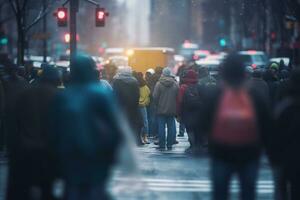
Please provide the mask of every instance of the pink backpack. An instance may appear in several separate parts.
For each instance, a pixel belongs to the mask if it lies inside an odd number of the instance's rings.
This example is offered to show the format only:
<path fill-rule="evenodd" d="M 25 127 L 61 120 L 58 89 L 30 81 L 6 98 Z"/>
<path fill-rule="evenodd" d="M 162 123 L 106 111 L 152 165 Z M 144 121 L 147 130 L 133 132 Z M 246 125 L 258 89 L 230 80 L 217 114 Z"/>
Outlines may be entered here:
<path fill-rule="evenodd" d="M 229 146 L 239 146 L 257 144 L 259 139 L 258 135 L 255 112 L 252 101 L 248 93 L 245 89 L 234 90 L 234 89 L 227 88 L 224 92 L 219 104 L 216 114 L 214 125 L 212 131 L 212 141 L 218 144 L 221 144 Z"/>

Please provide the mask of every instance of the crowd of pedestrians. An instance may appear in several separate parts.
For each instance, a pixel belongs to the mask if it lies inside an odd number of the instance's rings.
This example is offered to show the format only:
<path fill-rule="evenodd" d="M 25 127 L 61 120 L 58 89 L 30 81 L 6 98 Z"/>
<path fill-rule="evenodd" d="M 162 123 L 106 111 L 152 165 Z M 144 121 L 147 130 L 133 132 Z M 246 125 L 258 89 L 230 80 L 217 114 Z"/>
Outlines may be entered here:
<path fill-rule="evenodd" d="M 54 199 L 52 186 L 55 179 L 61 178 L 66 182 L 65 199 L 71 200 L 82 199 L 86 200 L 109 199 L 105 186 L 111 166 L 115 163 L 118 150 L 129 132 L 137 145 L 146 147 L 153 141 L 159 151 L 171 150 L 177 142 L 176 137 L 177 133 L 176 120 L 179 124 L 178 137 L 183 137 L 186 131 L 190 145 L 185 153 L 197 156 L 209 152 L 211 159 L 211 176 L 214 200 L 229 200 L 229 189 L 231 177 L 237 173 L 241 187 L 241 200 L 254 200 L 261 154 L 265 154 L 269 160 L 274 174 L 276 200 L 300 199 L 300 184 L 297 178 L 300 174 L 300 160 L 295 154 L 299 151 L 300 138 L 298 133 L 300 129 L 300 70 L 285 66 L 283 62 L 270 64 L 265 70 L 246 68 L 238 55 L 232 54 L 227 57 L 219 69 L 219 79 L 212 77 L 207 68 L 199 66 L 182 66 L 179 72 L 179 82 L 169 67 L 159 67 L 147 70 L 145 74 L 133 71 L 129 66 L 107 66 L 102 74 L 97 71 L 95 63 L 90 56 L 79 55 L 75 58 L 70 72 L 58 70 L 56 67 L 44 64 L 39 71 L 20 73 L 20 69 L 7 57 L 1 55 L 0 99 L 1 151 L 7 152 L 9 160 L 9 171 L 7 200 L 26 199 Z"/>

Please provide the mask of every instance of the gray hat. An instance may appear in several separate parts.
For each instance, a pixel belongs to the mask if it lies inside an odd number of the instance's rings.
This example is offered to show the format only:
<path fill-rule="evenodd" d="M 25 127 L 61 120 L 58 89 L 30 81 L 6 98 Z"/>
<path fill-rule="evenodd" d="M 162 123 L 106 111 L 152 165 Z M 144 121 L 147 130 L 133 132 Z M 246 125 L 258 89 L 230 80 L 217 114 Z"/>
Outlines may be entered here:
<path fill-rule="evenodd" d="M 163 69 L 162 74 L 164 76 L 172 76 L 172 74 L 171 70 L 167 67 Z"/>

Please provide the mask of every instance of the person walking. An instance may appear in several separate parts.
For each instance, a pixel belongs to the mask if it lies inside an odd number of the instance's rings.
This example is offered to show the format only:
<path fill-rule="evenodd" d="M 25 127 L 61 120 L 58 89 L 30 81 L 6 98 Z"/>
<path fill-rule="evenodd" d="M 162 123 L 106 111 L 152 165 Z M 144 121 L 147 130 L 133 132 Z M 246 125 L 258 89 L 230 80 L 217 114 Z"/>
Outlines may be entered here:
<path fill-rule="evenodd" d="M 176 109 L 176 99 L 178 94 L 179 88 L 178 84 L 173 76 L 172 76 L 170 68 L 164 68 L 162 72 L 162 76 L 159 80 L 154 89 L 153 98 L 154 102 L 156 106 L 156 110 L 158 122 L 159 147 L 160 150 L 164 150 L 167 144 L 168 150 L 172 149 L 172 145 L 176 142 L 176 127 L 175 123 Z M 167 124 L 167 143 L 166 138 L 165 127 Z"/>
<path fill-rule="evenodd" d="M 209 134 L 209 148 L 211 160 L 211 175 L 213 191 L 213 200 L 225 200 L 229 199 L 229 191 L 230 181 L 233 175 L 237 173 L 241 187 L 240 200 L 255 200 L 256 182 L 258 174 L 260 153 L 264 143 L 268 137 L 270 120 L 268 105 L 260 95 L 255 91 L 248 90 L 245 84 L 245 69 L 242 61 L 239 55 L 235 54 L 231 54 L 225 60 L 221 68 L 221 76 L 224 83 L 220 88 L 212 89 L 206 92 L 207 95 L 199 116 L 199 123 L 201 131 Z"/>
<path fill-rule="evenodd" d="M 291 79 L 287 82 L 286 95 L 276 106 L 274 114 L 274 128 L 269 152 L 270 152 L 271 163 L 273 167 L 275 180 L 275 200 L 295 200 L 300 199 L 300 182 L 298 177 L 300 176 L 300 159 L 295 153 L 300 151 L 300 137 L 299 133 L 300 127 L 300 69 L 295 69 L 291 75 Z"/>
<path fill-rule="evenodd" d="M 50 200 L 54 198 L 52 191 L 52 186 L 55 176 L 55 166 L 52 155 L 49 150 L 49 131 L 47 124 L 49 108 L 57 92 L 57 87 L 59 84 L 59 75 L 57 69 L 52 67 L 45 68 L 38 84 L 27 89 L 18 96 L 18 100 L 16 102 L 13 124 L 15 128 L 14 131 L 9 132 L 8 139 L 8 148 L 10 165 L 9 166 L 9 172 L 8 185 L 7 200 L 21 199 L 28 200 L 34 199 L 33 188 L 37 188 L 40 192 L 40 199 Z"/>
<path fill-rule="evenodd" d="M 193 126 L 191 121 L 195 119 L 195 116 L 190 112 L 196 111 L 197 113 L 197 108 L 193 107 L 193 102 L 195 98 L 198 101 L 197 97 L 198 98 L 199 96 L 198 91 L 198 87 L 197 83 L 198 81 L 198 77 L 197 73 L 193 70 L 188 70 L 182 78 L 177 98 L 177 118 L 180 123 L 185 125 L 187 132 L 190 145 L 190 146 L 187 150 L 188 152 L 192 152 L 196 149 L 195 142 L 195 137 L 193 129 Z M 198 102 L 194 102 L 197 104 Z M 183 133 L 179 133 L 182 134 L 183 137 Z"/>
<path fill-rule="evenodd" d="M 140 96 L 139 87 L 138 81 L 136 79 L 133 75 L 132 70 L 130 67 L 120 67 L 116 76 L 114 77 L 112 85 L 114 93 L 115 93 L 118 101 L 125 116 L 129 123 L 131 128 L 134 132 L 137 145 L 144 145 L 144 144 L 140 136 L 140 132 L 143 125 L 143 119 L 140 112 L 139 107 L 139 100 Z"/>
<path fill-rule="evenodd" d="M 139 105 L 140 111 L 142 115 L 143 121 L 143 126 L 141 130 L 141 134 L 142 140 L 145 144 L 150 144 L 148 140 L 149 132 L 148 114 L 147 110 L 147 106 L 149 106 L 150 102 L 150 90 L 148 86 L 147 85 L 142 73 L 140 72 L 138 72 L 136 77 L 138 81 L 139 85 L 140 92 Z"/>
<path fill-rule="evenodd" d="M 93 59 L 89 56 L 81 55 L 77 55 L 72 63 L 70 78 L 70 85 L 56 97 L 55 101 L 51 110 L 49 127 L 51 131 L 51 148 L 58 162 L 58 167 L 61 177 L 65 183 L 65 200 L 108 200 L 110 198 L 106 191 L 106 183 L 109 177 L 110 170 L 115 162 L 118 149 L 123 139 L 123 122 L 120 121 L 119 110 L 115 98 L 111 90 L 100 84 L 96 75 L 96 65 Z"/>

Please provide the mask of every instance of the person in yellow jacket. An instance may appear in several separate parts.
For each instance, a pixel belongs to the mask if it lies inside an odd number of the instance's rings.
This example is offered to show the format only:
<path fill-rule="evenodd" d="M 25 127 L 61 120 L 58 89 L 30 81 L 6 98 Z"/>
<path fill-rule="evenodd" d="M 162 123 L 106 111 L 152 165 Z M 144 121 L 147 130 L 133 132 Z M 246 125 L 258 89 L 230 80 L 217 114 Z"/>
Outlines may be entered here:
<path fill-rule="evenodd" d="M 150 90 L 146 83 L 146 82 L 143 76 L 143 73 L 139 72 L 135 74 L 137 79 L 138 80 L 140 93 L 139 102 L 140 111 L 143 119 L 143 126 L 141 130 L 141 136 L 142 140 L 145 144 L 149 144 L 148 137 L 149 129 L 148 118 L 147 107 L 150 103 Z"/>

